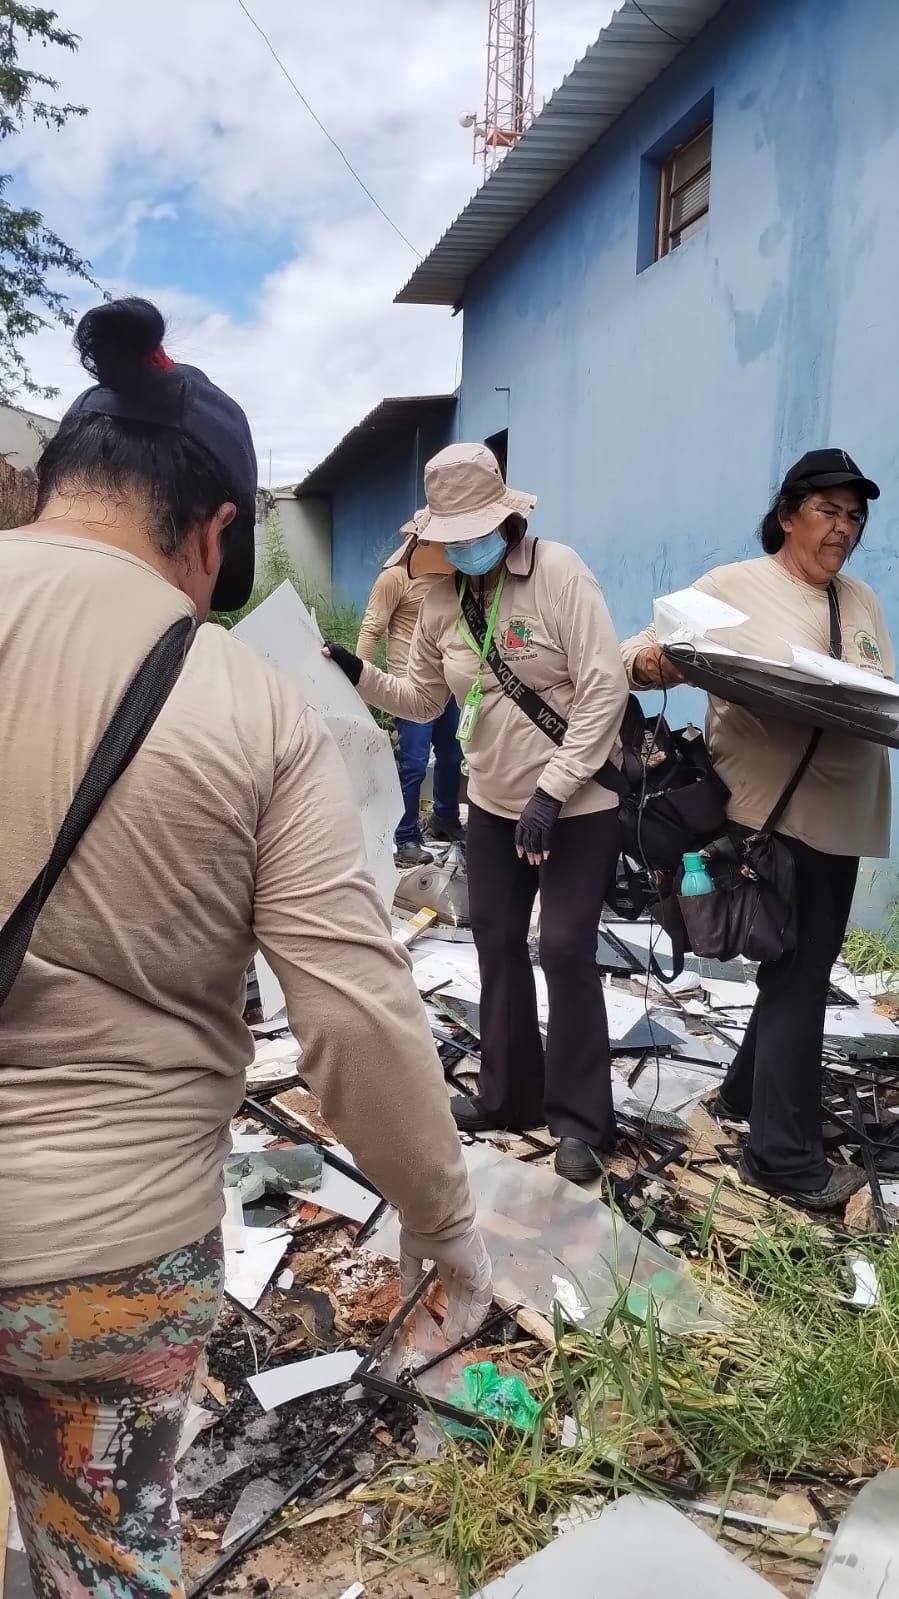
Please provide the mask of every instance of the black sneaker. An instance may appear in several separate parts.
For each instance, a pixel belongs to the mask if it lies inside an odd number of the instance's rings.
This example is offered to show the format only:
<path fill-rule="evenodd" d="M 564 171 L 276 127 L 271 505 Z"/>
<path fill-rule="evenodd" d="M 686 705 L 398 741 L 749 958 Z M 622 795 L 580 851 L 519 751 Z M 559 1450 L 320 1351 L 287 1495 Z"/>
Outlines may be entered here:
<path fill-rule="evenodd" d="M 466 831 L 460 820 L 450 821 L 443 819 L 432 813 L 427 822 L 426 829 L 429 840 L 442 843 L 456 843 L 464 845 L 466 841 Z"/>
<path fill-rule="evenodd" d="M 706 1099 L 702 1101 L 702 1106 L 708 1115 L 717 1122 L 735 1123 L 744 1125 L 748 1124 L 748 1117 L 731 1105 L 720 1091 L 716 1091 Z"/>
<path fill-rule="evenodd" d="M 554 1165 L 556 1173 L 560 1176 L 575 1183 L 588 1182 L 607 1174 L 604 1158 L 609 1152 L 590 1145 L 586 1142 L 572 1137 L 565 1137 L 560 1140 L 556 1150 Z"/>
<path fill-rule="evenodd" d="M 394 858 L 396 865 L 401 868 L 409 868 L 433 864 L 434 860 L 433 854 L 424 848 L 422 843 L 416 842 L 412 842 L 396 847 Z"/>
<path fill-rule="evenodd" d="M 829 1168 L 830 1174 L 826 1185 L 819 1190 L 799 1192 L 778 1187 L 753 1173 L 747 1164 L 744 1157 L 737 1164 L 738 1175 L 744 1184 L 771 1197 L 787 1200 L 801 1208 L 816 1212 L 842 1210 L 850 1198 L 866 1184 L 867 1178 L 863 1170 L 849 1166 L 833 1166 Z"/>
<path fill-rule="evenodd" d="M 495 1116 L 485 1113 L 481 1108 L 476 1098 L 459 1095 L 452 1098 L 450 1102 L 450 1109 L 457 1127 L 461 1132 L 472 1133 L 494 1131 L 528 1132 L 541 1125 L 539 1120 L 511 1125 L 508 1121 L 502 1122 Z"/>

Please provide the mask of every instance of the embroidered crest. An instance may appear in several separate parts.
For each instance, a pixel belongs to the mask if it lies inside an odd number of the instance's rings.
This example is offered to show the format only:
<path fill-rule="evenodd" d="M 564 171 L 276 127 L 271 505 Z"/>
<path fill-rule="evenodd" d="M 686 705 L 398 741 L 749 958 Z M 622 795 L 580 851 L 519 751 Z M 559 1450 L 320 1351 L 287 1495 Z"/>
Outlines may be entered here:
<path fill-rule="evenodd" d="M 523 618 L 511 618 L 506 626 L 503 641 L 504 649 L 510 653 L 525 649 L 530 645 L 533 636 L 532 629 L 527 620 Z"/>
<path fill-rule="evenodd" d="M 882 659 L 880 649 L 876 639 L 873 635 L 863 630 L 859 630 L 855 634 L 854 639 L 861 662 L 865 665 L 880 669 L 882 668 Z"/>

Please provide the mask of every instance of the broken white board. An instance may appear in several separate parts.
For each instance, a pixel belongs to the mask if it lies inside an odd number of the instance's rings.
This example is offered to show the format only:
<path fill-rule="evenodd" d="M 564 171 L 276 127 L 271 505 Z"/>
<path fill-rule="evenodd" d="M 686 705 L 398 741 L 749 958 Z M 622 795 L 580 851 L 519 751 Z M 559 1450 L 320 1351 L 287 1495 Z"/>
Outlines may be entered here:
<path fill-rule="evenodd" d="M 247 1379 L 262 1408 L 267 1411 L 298 1398 L 348 1383 L 357 1371 L 362 1357 L 355 1350 L 342 1350 L 322 1355 L 318 1355 L 267 1370 Z"/>
<path fill-rule="evenodd" d="M 581 1523 L 483 1589 L 481 1599 L 545 1599 L 548 1594 L 564 1593 L 566 1599 L 597 1599 L 607 1595 L 619 1599 L 720 1599 L 777 1599 L 777 1591 L 666 1502 L 627 1495 L 605 1506 L 595 1519 Z"/>
<path fill-rule="evenodd" d="M 711 632 L 741 626 L 749 620 L 747 615 L 725 602 L 694 587 L 691 587 L 656 599 L 654 603 L 654 625 L 656 636 L 660 644 L 704 642 Z"/>
<path fill-rule="evenodd" d="M 401 790 L 391 743 L 340 668 L 321 654 L 322 640 L 317 627 L 293 586 L 286 581 L 234 629 L 234 635 L 269 663 L 283 672 L 299 689 L 305 701 L 320 714 L 339 747 L 360 812 L 367 863 L 387 909 L 391 906 L 398 879 L 393 854 L 393 834 L 403 810 Z"/>
<path fill-rule="evenodd" d="M 225 1292 L 248 1310 L 254 1309 L 286 1252 L 289 1240 L 287 1234 L 238 1251 L 225 1249 Z"/>
<path fill-rule="evenodd" d="M 294 1197 L 315 1205 L 333 1214 L 342 1216 L 359 1223 L 367 1222 L 381 1202 L 380 1198 L 363 1185 L 355 1181 L 325 1161 L 322 1170 L 322 1180 L 320 1186 L 312 1193 L 297 1192 Z"/>

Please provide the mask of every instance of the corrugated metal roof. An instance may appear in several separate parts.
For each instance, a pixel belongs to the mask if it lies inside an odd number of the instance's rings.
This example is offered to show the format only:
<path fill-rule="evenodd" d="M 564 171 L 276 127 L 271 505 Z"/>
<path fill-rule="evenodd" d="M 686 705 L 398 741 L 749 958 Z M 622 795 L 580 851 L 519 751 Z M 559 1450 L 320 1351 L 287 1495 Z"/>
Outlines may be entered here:
<path fill-rule="evenodd" d="M 726 0 L 639 0 L 627 0 L 554 93 L 519 142 L 512 148 L 396 296 L 396 303 L 459 304 L 469 277 L 660 74 L 676 59 L 724 4 Z"/>
<path fill-rule="evenodd" d="M 333 450 L 297 484 L 293 492 L 297 498 L 328 493 L 347 472 L 357 468 L 371 458 L 389 437 L 405 433 L 449 410 L 456 404 L 456 394 L 385 398 L 339 441 Z"/>

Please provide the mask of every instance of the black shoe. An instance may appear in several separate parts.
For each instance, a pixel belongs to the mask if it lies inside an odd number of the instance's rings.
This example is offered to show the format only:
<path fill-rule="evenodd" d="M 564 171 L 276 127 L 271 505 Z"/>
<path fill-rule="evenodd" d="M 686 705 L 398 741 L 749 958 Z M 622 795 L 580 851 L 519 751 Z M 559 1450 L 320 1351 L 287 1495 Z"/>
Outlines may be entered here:
<path fill-rule="evenodd" d="M 525 1124 L 517 1123 L 512 1126 L 509 1122 L 501 1123 L 497 1117 L 485 1114 L 476 1098 L 458 1095 L 451 1099 L 450 1108 L 457 1127 L 461 1132 L 471 1133 L 497 1131 L 528 1132 L 541 1125 L 540 1121 L 532 1121 Z"/>
<path fill-rule="evenodd" d="M 450 821 L 443 819 L 432 813 L 426 825 L 428 839 L 437 842 L 456 843 L 464 845 L 466 841 L 466 831 L 460 820 Z"/>
<path fill-rule="evenodd" d="M 420 842 L 410 842 L 397 847 L 395 851 L 395 864 L 401 868 L 408 868 L 433 864 L 434 860 L 433 854 L 424 848 Z"/>
<path fill-rule="evenodd" d="M 833 1166 L 829 1168 L 830 1175 L 825 1186 L 819 1190 L 801 1192 L 778 1187 L 753 1172 L 743 1157 L 736 1166 L 740 1180 L 748 1186 L 769 1196 L 791 1201 L 801 1208 L 816 1212 L 822 1212 L 842 1209 L 853 1195 L 866 1185 L 867 1178 L 865 1172 L 859 1168 L 848 1166 Z"/>
<path fill-rule="evenodd" d="M 558 1175 L 575 1183 L 591 1181 L 606 1174 L 604 1157 L 610 1152 L 593 1146 L 586 1142 L 572 1137 L 563 1137 L 557 1147 L 555 1157 L 555 1170 Z"/>
<path fill-rule="evenodd" d="M 702 1105 L 708 1115 L 717 1122 L 722 1122 L 744 1124 L 748 1124 L 748 1117 L 738 1110 L 728 1102 L 721 1091 L 716 1091 L 706 1099 L 702 1101 Z"/>

